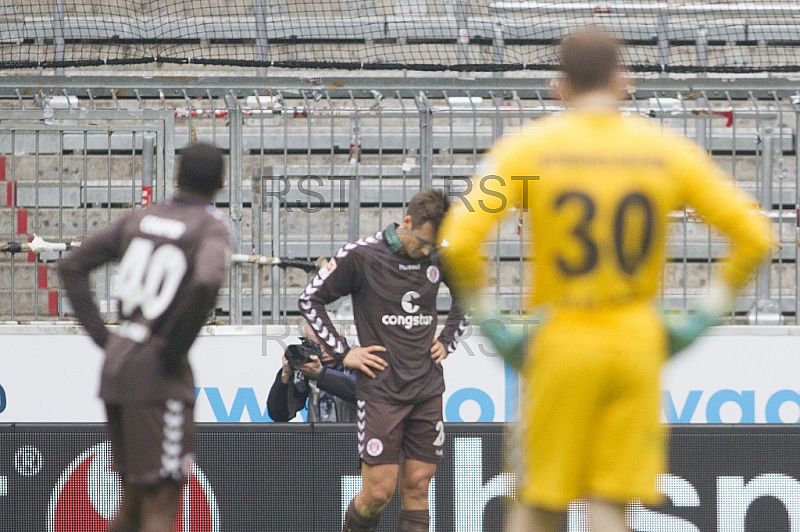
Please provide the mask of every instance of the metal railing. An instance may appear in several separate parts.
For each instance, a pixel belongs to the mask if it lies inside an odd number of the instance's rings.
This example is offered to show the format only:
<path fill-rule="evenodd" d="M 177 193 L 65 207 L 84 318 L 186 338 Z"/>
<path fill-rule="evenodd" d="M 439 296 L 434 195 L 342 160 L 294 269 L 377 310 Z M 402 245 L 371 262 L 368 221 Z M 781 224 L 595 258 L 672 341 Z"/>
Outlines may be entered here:
<path fill-rule="evenodd" d="M 315 88 L 229 89 L 216 85 L 154 88 L 150 86 L 120 88 L 128 97 L 98 97 L 88 77 L 79 100 L 68 99 L 81 91 L 69 89 L 67 108 L 51 96 L 34 99 L 11 87 L 12 98 L 0 99 L 0 118 L 0 154 L 5 154 L 6 207 L 0 206 L 4 239 L 23 240 L 35 233 L 52 240 L 72 240 L 107 224 L 118 214 L 140 206 L 148 136 L 155 134 L 155 201 L 171 194 L 174 152 L 199 139 L 213 143 L 228 152 L 228 184 L 216 199 L 242 235 L 237 254 L 301 259 L 308 262 L 333 255 L 343 243 L 373 233 L 402 218 L 407 202 L 422 186 L 444 187 L 455 201 L 478 170 L 481 156 L 501 134 L 512 134 L 528 120 L 562 110 L 559 103 L 547 98 L 546 87 L 501 80 L 489 88 L 463 81 L 451 90 L 383 79 L 370 90 Z M 642 115 L 676 133 L 689 136 L 704 146 L 768 211 L 783 246 L 740 300 L 735 320 L 756 323 L 793 321 L 798 311 L 797 226 L 798 172 L 796 131 L 800 125 L 800 99 L 787 90 L 744 90 L 706 81 L 701 91 L 686 86 L 661 90 L 638 89 L 625 104 L 625 111 Z M 216 319 L 233 324 L 296 321 L 296 299 L 309 280 L 309 273 L 267 260 L 235 263 L 216 310 Z M 708 230 L 690 211 L 672 213 L 667 263 L 661 294 L 664 305 L 673 311 L 687 308 L 704 293 L 717 261 L 726 251 L 726 241 Z M 8 281 L 0 286 L 0 319 L 37 320 L 63 316 L 70 306 L 61 296 L 51 263 L 59 254 L 43 253 L 30 264 L 16 255 L 0 254 L 1 278 Z M 517 217 L 501 225 L 488 251 L 497 288 L 494 293 L 502 309 L 516 312 L 525 296 L 526 256 L 529 236 Z M 112 301 L 113 267 L 97 277 L 98 299 Z M 439 310 L 446 311 L 450 298 L 445 291 L 439 299 Z"/>

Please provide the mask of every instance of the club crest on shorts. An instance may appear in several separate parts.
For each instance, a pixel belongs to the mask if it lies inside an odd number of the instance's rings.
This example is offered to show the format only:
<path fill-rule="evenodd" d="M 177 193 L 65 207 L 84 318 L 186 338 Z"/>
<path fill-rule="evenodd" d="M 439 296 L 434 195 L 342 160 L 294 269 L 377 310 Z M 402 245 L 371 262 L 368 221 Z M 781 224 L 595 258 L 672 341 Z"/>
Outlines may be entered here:
<path fill-rule="evenodd" d="M 440 278 L 440 272 L 437 266 L 433 265 L 428 267 L 426 272 L 428 280 L 432 283 L 437 283 Z"/>
<path fill-rule="evenodd" d="M 381 440 L 377 438 L 372 438 L 367 442 L 366 449 L 367 453 L 371 456 L 376 457 L 383 453 L 384 446 Z"/>

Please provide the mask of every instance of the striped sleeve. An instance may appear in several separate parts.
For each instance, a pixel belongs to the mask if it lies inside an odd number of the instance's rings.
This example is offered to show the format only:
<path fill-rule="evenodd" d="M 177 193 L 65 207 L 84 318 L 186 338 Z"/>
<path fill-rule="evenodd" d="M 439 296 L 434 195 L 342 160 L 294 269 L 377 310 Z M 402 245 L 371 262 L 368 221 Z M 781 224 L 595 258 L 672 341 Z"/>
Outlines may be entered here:
<path fill-rule="evenodd" d="M 358 258 L 353 251 L 360 246 L 361 241 L 344 245 L 315 276 L 300 296 L 298 304 L 300 312 L 318 336 L 327 346 L 330 353 L 341 362 L 350 347 L 344 337 L 338 332 L 324 306 L 334 301 L 357 290 L 361 276 L 361 270 Z"/>

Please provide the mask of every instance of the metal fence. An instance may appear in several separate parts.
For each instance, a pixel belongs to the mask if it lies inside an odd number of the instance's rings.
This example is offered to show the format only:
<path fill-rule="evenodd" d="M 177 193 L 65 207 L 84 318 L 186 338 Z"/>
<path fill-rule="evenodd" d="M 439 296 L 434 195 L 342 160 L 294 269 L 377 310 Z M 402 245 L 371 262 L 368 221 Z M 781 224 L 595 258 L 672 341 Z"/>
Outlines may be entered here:
<path fill-rule="evenodd" d="M 333 255 L 342 244 L 401 220 L 407 201 L 422 187 L 443 187 L 456 201 L 478 170 L 481 156 L 501 134 L 513 134 L 524 122 L 562 109 L 559 102 L 549 100 L 545 82 L 499 79 L 489 85 L 461 80 L 446 89 L 424 81 L 378 80 L 350 89 L 315 80 L 263 87 L 224 87 L 223 82 L 99 89 L 88 78 L 68 89 L 28 92 L 10 86 L 0 91 L 0 179 L 5 181 L 6 202 L 0 209 L 2 239 L 22 242 L 35 234 L 53 241 L 71 241 L 111 222 L 115 217 L 141 205 L 141 190 L 152 172 L 156 202 L 171 194 L 175 151 L 197 140 L 209 141 L 228 153 L 228 185 L 217 198 L 219 208 L 227 209 L 241 236 L 239 254 L 312 260 Z M 782 247 L 740 299 L 733 322 L 767 323 L 794 322 L 798 310 L 796 133 L 800 119 L 800 97 L 779 85 L 748 88 L 707 81 L 702 89 L 679 85 L 639 87 L 625 104 L 626 111 L 642 115 L 705 146 L 742 187 L 755 195 L 769 213 Z M 295 301 L 310 278 L 307 272 L 266 261 L 234 263 L 214 316 L 220 323 L 284 323 L 298 320 Z M 719 258 L 725 255 L 728 244 L 688 211 L 672 212 L 667 266 L 662 284 L 661 299 L 667 309 L 687 309 L 704 293 Z M 0 319 L 21 321 L 63 318 L 70 310 L 52 267 L 59 253 L 0 254 Z M 525 297 L 528 235 L 523 212 L 502 224 L 488 249 L 495 295 L 501 308 L 516 313 Z M 113 318 L 114 267 L 95 275 L 97 295 L 109 317 Z M 346 302 L 331 311 L 342 318 L 350 316 Z M 440 294 L 439 311 L 449 308 L 449 294 Z"/>

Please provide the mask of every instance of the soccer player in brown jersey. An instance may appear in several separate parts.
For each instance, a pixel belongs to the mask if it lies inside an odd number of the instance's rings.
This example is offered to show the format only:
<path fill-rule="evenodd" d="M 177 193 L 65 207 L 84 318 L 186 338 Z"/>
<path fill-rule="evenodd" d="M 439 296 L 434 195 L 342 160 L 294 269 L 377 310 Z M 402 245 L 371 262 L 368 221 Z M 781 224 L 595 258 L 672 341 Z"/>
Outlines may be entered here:
<path fill-rule="evenodd" d="M 223 183 L 223 159 L 219 151 L 211 145 L 196 144 L 183 150 L 177 179 L 178 191 L 171 201 L 127 214 L 110 227 L 92 235 L 58 263 L 62 281 L 75 313 L 94 342 L 106 351 L 99 394 L 105 403 L 115 468 L 121 477 L 123 492 L 119 511 L 109 530 L 113 532 L 171 532 L 179 505 L 181 488 L 187 479 L 193 456 L 195 429 L 193 417 L 194 381 L 186 354 L 214 306 L 219 289 L 225 277 L 234 236 L 224 216 L 212 206 L 212 199 Z M 90 291 L 90 272 L 102 264 L 119 259 L 116 286 L 120 307 L 120 327 L 107 329 Z"/>
<path fill-rule="evenodd" d="M 376 530 L 382 511 L 398 486 L 401 499 L 401 508 L 396 530 L 400 532 L 427 532 L 429 528 L 428 489 L 437 465 L 443 457 L 444 431 L 442 404 L 444 382 L 441 361 L 454 350 L 465 325 L 459 308 L 453 304 L 442 332 L 436 338 L 437 318 L 436 298 L 442 278 L 434 245 L 440 223 L 450 203 L 440 190 L 428 189 L 420 192 L 411 199 L 401 224 L 391 224 L 376 235 L 345 245 L 316 276 L 301 295 L 299 308 L 320 339 L 327 343 L 330 351 L 347 366 L 357 370 L 358 447 L 361 460 L 362 489 L 348 506 L 344 526 L 344 532 L 366 532 Z M 351 296 L 360 347 L 350 347 L 334 327 L 324 306 L 346 295 Z"/>

